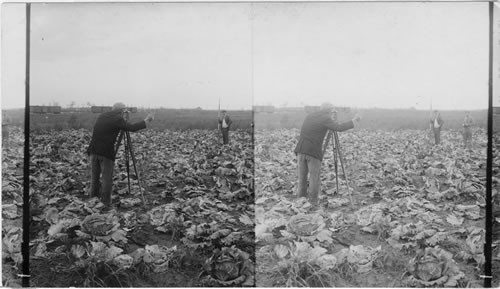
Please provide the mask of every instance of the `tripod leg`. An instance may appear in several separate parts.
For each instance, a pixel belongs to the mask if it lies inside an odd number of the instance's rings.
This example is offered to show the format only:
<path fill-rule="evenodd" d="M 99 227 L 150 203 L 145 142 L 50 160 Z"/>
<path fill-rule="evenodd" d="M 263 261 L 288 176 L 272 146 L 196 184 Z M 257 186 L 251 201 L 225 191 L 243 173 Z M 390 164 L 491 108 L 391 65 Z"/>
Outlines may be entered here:
<path fill-rule="evenodd" d="M 129 140 L 126 140 L 124 145 L 125 151 L 126 170 L 127 172 L 128 188 L 128 192 L 130 196 L 131 191 L 130 180 L 130 170 L 129 153 L 130 147 L 128 141 Z"/>
<path fill-rule="evenodd" d="M 330 131 L 329 130 L 324 144 L 322 149 L 323 155 L 326 153 L 326 150 L 328 146 L 330 141 L 332 138 L 332 132 Z"/>
<path fill-rule="evenodd" d="M 133 151 L 132 144 L 129 132 L 127 130 L 126 134 L 128 143 L 129 143 L 129 150 L 131 155 L 135 173 L 137 177 L 139 188 L 143 202 L 143 205 L 146 205 L 146 203 L 142 190 L 139 173 L 138 174 L 136 163 L 136 159 Z"/>
<path fill-rule="evenodd" d="M 335 142 L 333 141 L 333 137 L 331 134 L 330 136 L 332 140 L 332 144 L 334 160 L 334 164 L 336 183 L 336 190 L 337 196 L 339 193 L 339 188 L 338 171 L 338 166 L 337 147 L 335 146 Z"/>
<path fill-rule="evenodd" d="M 118 140 L 115 145 L 114 155 L 116 159 L 116 155 L 120 146 L 121 142 L 123 138 L 124 131 L 122 129 L 119 134 Z"/>
<path fill-rule="evenodd" d="M 353 204 L 351 192 L 349 188 L 349 185 L 346 172 L 345 173 L 344 161 L 343 156 L 341 152 L 340 142 L 339 141 L 338 135 L 335 131 L 334 133 L 336 146 L 337 148 L 337 152 L 338 152 L 342 170 L 346 184 L 349 194 L 351 205 Z"/>

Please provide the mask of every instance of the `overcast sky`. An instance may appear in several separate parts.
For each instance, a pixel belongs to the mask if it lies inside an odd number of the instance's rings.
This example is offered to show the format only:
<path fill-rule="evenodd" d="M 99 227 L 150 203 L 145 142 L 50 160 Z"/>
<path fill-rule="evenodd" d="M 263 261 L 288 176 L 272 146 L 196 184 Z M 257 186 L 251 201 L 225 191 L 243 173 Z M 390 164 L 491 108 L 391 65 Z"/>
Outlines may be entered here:
<path fill-rule="evenodd" d="M 216 109 L 220 98 L 222 107 L 229 109 L 251 108 L 252 104 L 283 106 L 318 105 L 326 101 L 342 106 L 395 108 L 408 107 L 446 109 L 487 109 L 488 85 L 488 3 L 455 3 L 329 3 L 98 3 L 32 4 L 31 55 L 31 103 L 40 105 L 56 103 L 64 107 L 73 102 L 77 105 L 111 105 L 119 100 L 131 106 Z M 25 32 L 25 4 L 2 4 L 2 107 L 9 108 L 24 106 Z"/>

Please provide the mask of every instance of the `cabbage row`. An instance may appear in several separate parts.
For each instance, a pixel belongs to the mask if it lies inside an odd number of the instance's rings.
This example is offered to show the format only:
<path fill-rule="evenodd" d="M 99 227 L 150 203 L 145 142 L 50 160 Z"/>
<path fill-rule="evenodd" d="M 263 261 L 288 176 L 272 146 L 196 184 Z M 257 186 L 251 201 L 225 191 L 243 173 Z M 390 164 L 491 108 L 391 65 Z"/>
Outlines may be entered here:
<path fill-rule="evenodd" d="M 129 193 L 125 159 L 122 148 L 119 152 L 115 164 L 113 194 L 114 210 L 105 210 L 98 199 L 89 197 L 89 170 L 85 151 L 90 139 L 90 132 L 82 129 L 30 135 L 30 203 L 32 220 L 30 230 L 31 286 L 38 286 L 178 286 L 227 285 L 236 286 L 252 284 L 254 263 L 253 154 L 250 134 L 246 132 L 232 132 L 230 146 L 217 145 L 218 138 L 215 131 L 192 130 L 188 131 L 146 131 L 130 134 L 140 178 L 140 187 L 130 162 L 131 189 Z M 22 213 L 22 152 L 11 146 L 4 150 L 3 191 L 4 199 L 4 218 L 18 221 Z M 21 223 L 9 224 L 3 223 L 4 263 L 17 274 L 22 260 L 20 253 Z M 20 281 L 4 275 L 4 286 Z M 44 264 L 53 264 L 54 271 Z"/>
<path fill-rule="evenodd" d="M 475 130 L 472 149 L 464 148 L 460 131 L 443 131 L 441 145 L 433 146 L 433 139 L 426 131 L 402 130 L 392 132 L 355 130 L 339 134 L 348 180 L 348 188 L 339 165 L 339 189 L 337 193 L 332 148 L 326 153 L 322 166 L 320 209 L 312 208 L 307 199 L 294 197 L 297 183 L 296 160 L 293 150 L 299 134 L 298 130 L 263 131 L 256 132 L 255 164 L 256 198 L 257 286 L 277 286 L 412 287 L 460 287 L 469 285 L 480 286 L 483 281 L 479 278 L 484 262 L 483 252 L 486 161 L 486 131 Z"/>

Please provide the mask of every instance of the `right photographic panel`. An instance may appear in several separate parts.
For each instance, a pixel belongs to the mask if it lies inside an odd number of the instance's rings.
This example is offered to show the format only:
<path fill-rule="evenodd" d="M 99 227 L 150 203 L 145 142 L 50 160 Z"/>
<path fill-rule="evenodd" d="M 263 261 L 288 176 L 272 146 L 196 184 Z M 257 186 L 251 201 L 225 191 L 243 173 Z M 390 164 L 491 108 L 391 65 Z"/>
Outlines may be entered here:
<path fill-rule="evenodd" d="M 252 8 L 252 67 L 254 112 L 256 279 L 259 287 L 483 287 L 485 259 L 483 251 L 485 235 L 488 123 L 489 77 L 491 73 L 489 2 L 380 2 L 376 3 L 318 2 L 314 3 L 253 3 Z M 493 268 L 498 273 L 499 248 L 493 247 Z M 499 170 L 494 165 L 493 192 L 498 191 Z M 500 118 L 497 114 L 495 144 L 499 144 Z M 499 163 L 497 150 L 493 163 Z"/>

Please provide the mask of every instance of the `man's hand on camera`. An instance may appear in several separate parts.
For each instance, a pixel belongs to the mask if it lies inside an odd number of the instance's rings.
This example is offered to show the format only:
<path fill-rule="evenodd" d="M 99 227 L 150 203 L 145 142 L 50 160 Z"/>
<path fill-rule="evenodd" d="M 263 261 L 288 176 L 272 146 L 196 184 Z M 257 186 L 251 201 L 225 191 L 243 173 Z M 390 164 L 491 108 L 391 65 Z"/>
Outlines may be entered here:
<path fill-rule="evenodd" d="M 148 123 L 150 122 L 154 119 L 154 115 L 153 113 L 149 113 L 144 120 L 147 124 Z"/>

